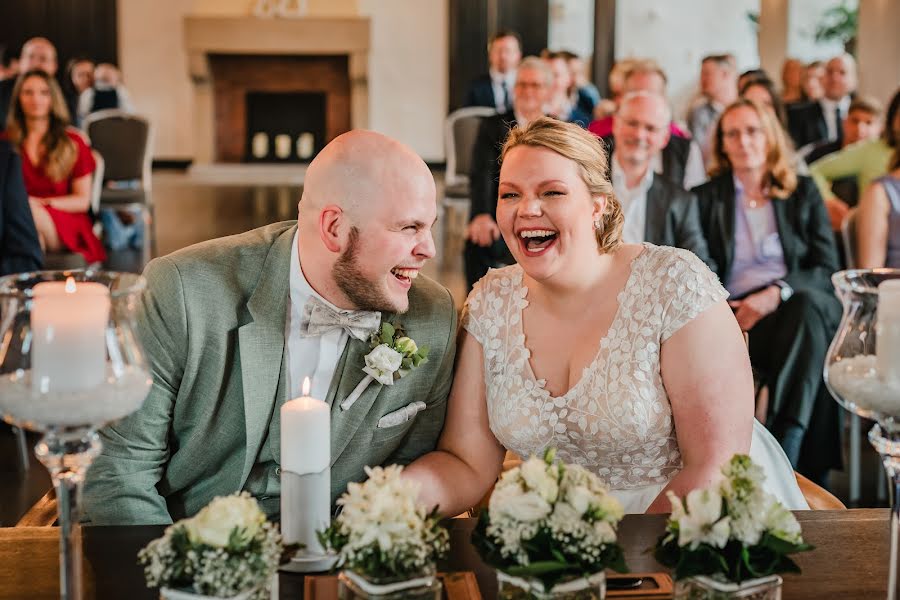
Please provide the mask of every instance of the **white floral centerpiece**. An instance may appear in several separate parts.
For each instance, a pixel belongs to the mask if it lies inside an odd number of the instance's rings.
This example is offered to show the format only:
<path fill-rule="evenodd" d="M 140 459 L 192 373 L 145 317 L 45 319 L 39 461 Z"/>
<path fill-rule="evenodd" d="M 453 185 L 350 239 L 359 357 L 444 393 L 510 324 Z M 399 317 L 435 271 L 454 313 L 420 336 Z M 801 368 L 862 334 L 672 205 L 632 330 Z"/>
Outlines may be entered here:
<path fill-rule="evenodd" d="M 472 539 L 484 561 L 497 569 L 501 585 L 501 597 L 602 597 L 605 592 L 605 568 L 611 568 L 620 572 L 627 572 L 622 549 L 617 543 L 616 528 L 624 513 L 621 505 L 607 490 L 598 477 L 581 466 L 555 462 L 555 450 L 549 449 L 542 458 L 531 457 L 519 466 L 504 473 L 496 485 L 487 510 L 482 513 Z M 504 583 L 508 588 L 518 588 L 522 593 L 503 594 Z"/>
<path fill-rule="evenodd" d="M 435 563 L 449 551 L 449 533 L 439 524 L 440 518 L 436 509 L 429 511 L 418 503 L 419 483 L 401 477 L 403 466 L 394 465 L 387 467 L 365 467 L 369 479 L 363 483 L 349 483 L 347 492 L 336 501 L 342 511 L 327 529 L 319 534 L 323 547 L 338 554 L 338 565 L 342 567 L 341 585 L 351 589 L 350 597 L 389 597 L 408 598 L 439 595 L 441 587 L 435 575 Z"/>
<path fill-rule="evenodd" d="M 283 549 L 281 537 L 275 525 L 269 523 L 255 500 L 246 492 L 229 496 L 217 497 L 193 517 L 181 520 L 168 527 L 163 536 L 150 542 L 137 556 L 143 566 L 148 587 L 161 586 L 163 598 L 182 598 L 189 594 L 219 598 L 268 598 L 268 586 L 281 561 Z"/>
<path fill-rule="evenodd" d="M 723 479 L 708 488 L 690 491 L 683 501 L 669 491 L 672 510 L 665 533 L 656 544 L 655 555 L 659 563 L 674 569 L 676 580 L 696 580 L 681 587 L 686 590 L 682 597 L 700 598 L 729 596 L 713 594 L 699 595 L 692 587 L 704 586 L 719 592 L 736 591 L 764 584 L 769 589 L 780 588 L 781 580 L 777 573 L 801 571 L 787 554 L 811 550 L 812 546 L 804 543 L 799 524 L 793 514 L 774 497 L 763 490 L 764 471 L 746 455 L 735 455 L 722 469 Z"/>

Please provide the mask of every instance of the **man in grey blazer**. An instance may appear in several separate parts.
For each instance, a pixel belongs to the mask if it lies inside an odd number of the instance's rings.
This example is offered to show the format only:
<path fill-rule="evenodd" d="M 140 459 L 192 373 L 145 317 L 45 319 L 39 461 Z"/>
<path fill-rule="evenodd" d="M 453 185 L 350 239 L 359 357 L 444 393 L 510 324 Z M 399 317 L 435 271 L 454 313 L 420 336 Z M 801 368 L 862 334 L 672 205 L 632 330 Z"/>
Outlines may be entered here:
<path fill-rule="evenodd" d="M 655 93 L 640 91 L 627 94 L 621 100 L 613 122 L 613 141 L 610 158 L 610 178 L 625 215 L 623 240 L 629 243 L 650 242 L 657 245 L 668 245 L 690 250 L 714 270 L 700 222 L 696 198 L 677 184 L 654 172 L 652 165 L 654 159 L 668 143 L 671 114 L 665 99 Z"/>
<path fill-rule="evenodd" d="M 300 393 L 303 377 L 312 378 L 312 394 L 331 405 L 331 473 L 333 502 L 350 482 L 365 479 L 364 466 L 408 462 L 433 449 L 443 425 L 454 360 L 457 317 L 449 291 L 417 273 L 435 251 L 430 230 L 436 215 L 435 185 L 429 169 L 409 148 L 374 132 L 354 131 L 336 138 L 309 164 L 297 222 L 278 223 L 238 235 L 202 243 L 150 262 L 145 270 L 148 286 L 139 307 L 138 330 L 153 376 L 152 388 L 141 410 L 102 431 L 103 451 L 89 471 L 84 494 L 85 515 L 96 524 L 164 524 L 194 514 L 216 496 L 247 489 L 271 518 L 278 517 L 280 497 L 280 405 Z M 373 381 L 350 407 L 340 406 L 363 379 L 369 334 L 384 320 L 402 324 L 409 338 L 430 349 L 429 360 L 389 386 Z"/>

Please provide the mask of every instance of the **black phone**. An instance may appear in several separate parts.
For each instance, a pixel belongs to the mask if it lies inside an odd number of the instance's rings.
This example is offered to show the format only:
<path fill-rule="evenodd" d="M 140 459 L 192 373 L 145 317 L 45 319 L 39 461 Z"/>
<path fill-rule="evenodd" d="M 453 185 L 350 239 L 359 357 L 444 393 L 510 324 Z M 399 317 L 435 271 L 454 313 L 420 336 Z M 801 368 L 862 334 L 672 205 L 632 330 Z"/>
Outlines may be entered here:
<path fill-rule="evenodd" d="M 643 579 L 638 577 L 612 577 L 607 578 L 606 585 L 607 589 L 623 590 L 624 589 L 635 589 L 640 587 L 643 583 Z"/>

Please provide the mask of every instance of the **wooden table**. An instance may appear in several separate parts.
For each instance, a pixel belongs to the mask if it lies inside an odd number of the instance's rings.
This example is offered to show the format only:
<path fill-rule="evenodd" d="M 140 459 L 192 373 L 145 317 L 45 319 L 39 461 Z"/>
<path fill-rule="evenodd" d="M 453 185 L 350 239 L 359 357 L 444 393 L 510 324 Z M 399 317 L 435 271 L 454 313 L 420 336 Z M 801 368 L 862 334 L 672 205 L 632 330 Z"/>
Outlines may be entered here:
<path fill-rule="evenodd" d="M 889 511 L 885 509 L 858 509 L 841 511 L 802 511 L 796 513 L 806 540 L 816 546 L 816 550 L 797 556 L 796 560 L 803 570 L 803 575 L 786 575 L 783 596 L 785 600 L 795 599 L 854 598 L 876 599 L 885 597 L 889 548 Z M 158 598 L 158 591 L 145 588 L 142 571 L 136 561 L 137 552 L 150 540 L 161 535 L 163 528 L 155 526 L 133 527 L 83 527 L 87 598 L 137 600 Z M 1 528 L 0 533 L 0 599 L 58 598 L 58 528 Z M 628 515 L 621 523 L 619 532 L 630 570 L 637 572 L 665 571 L 646 550 L 652 547 L 663 529 L 664 517 L 657 515 Z M 469 543 L 469 535 L 475 523 L 473 519 L 455 519 L 448 522 L 451 540 L 451 555 L 441 569 L 451 571 L 474 570 L 485 600 L 495 598 L 496 586 L 493 570 L 483 564 Z M 301 598 L 303 579 L 300 575 L 282 574 L 280 580 L 281 599 Z"/>

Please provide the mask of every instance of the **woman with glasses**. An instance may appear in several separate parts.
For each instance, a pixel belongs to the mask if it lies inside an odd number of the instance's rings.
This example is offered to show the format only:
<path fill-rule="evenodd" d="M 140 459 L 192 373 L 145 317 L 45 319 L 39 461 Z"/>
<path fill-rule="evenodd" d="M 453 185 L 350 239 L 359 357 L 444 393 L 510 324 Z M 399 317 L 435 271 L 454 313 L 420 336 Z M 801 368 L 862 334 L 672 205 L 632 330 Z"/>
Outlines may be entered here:
<path fill-rule="evenodd" d="M 766 424 L 782 445 L 794 468 L 822 484 L 829 468 L 841 466 L 837 422 L 837 405 L 829 396 L 822 380 L 822 367 L 828 345 L 836 330 L 842 311 L 831 287 L 830 276 L 838 268 L 836 250 L 828 216 L 820 194 L 811 179 L 797 174 L 791 163 L 789 142 L 770 111 L 744 98 L 726 108 L 715 128 L 711 180 L 693 190 L 699 200 L 702 224 L 719 278 L 729 293 L 729 303 L 742 330 L 748 334 L 751 363 L 770 389 Z"/>

